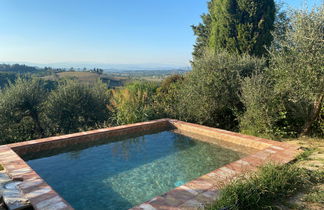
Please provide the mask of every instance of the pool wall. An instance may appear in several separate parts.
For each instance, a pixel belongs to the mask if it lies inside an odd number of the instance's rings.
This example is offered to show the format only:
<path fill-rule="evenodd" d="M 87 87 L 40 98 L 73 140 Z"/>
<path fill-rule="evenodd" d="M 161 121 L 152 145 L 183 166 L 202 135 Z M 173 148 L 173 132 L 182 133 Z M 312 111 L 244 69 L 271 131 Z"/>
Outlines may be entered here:
<path fill-rule="evenodd" d="M 84 132 L 41 139 L 17 143 L 0 146 L 0 163 L 4 168 L 9 176 L 14 179 L 23 181 L 19 186 L 19 188 L 26 198 L 29 199 L 35 209 L 73 209 L 70 205 L 43 180 L 20 156 L 28 153 L 57 148 L 80 143 L 94 141 L 104 137 L 123 136 L 140 132 L 149 132 L 153 130 L 160 130 L 177 129 L 178 132 L 190 136 L 199 136 L 199 140 L 219 144 L 219 138 L 226 147 L 249 148 L 251 149 L 244 149 L 248 155 L 241 159 L 226 165 L 170 191 L 133 208 L 134 210 L 141 209 L 195 209 L 200 207 L 217 199 L 220 189 L 231 180 L 249 171 L 258 169 L 256 168 L 268 162 L 275 162 L 281 164 L 287 163 L 293 160 L 299 152 L 299 147 L 285 143 L 241 134 L 180 121 L 168 119 L 159 120 L 107 128 Z"/>

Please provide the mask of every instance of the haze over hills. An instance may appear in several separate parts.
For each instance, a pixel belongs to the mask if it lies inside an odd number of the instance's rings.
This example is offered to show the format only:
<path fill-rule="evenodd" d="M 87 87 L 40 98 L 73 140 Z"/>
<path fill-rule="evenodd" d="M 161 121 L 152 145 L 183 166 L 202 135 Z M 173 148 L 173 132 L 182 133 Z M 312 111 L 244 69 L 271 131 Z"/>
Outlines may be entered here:
<path fill-rule="evenodd" d="M 70 68 L 81 69 L 85 68 L 89 69 L 96 68 L 100 68 L 106 70 L 138 70 L 176 70 L 174 69 L 181 70 L 189 70 L 192 68 L 188 65 L 189 66 L 181 66 L 169 64 L 157 64 L 153 63 L 135 64 L 117 64 L 99 63 L 81 62 L 77 62 L 45 63 L 47 64 L 42 63 L 20 62 L 0 62 L 0 63 L 11 64 L 24 64 L 30 66 L 42 67 L 63 68 L 69 69 Z"/>

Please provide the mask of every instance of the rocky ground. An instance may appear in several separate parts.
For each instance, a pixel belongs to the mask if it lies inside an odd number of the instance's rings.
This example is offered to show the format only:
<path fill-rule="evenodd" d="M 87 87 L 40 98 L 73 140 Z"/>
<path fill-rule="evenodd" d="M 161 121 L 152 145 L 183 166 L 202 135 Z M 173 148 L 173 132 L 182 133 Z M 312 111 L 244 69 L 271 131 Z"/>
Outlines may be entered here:
<path fill-rule="evenodd" d="M 21 183 L 21 181 L 12 180 L 5 172 L 1 165 L 0 170 L 0 210 L 28 210 L 32 209 L 30 202 L 25 198 L 24 197 L 18 188 L 17 185 Z"/>

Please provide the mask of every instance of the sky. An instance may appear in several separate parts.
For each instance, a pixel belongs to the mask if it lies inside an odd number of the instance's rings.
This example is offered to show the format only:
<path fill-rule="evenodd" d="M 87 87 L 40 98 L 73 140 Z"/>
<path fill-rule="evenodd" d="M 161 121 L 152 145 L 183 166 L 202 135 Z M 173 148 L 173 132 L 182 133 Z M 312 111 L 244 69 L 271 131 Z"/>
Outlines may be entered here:
<path fill-rule="evenodd" d="M 0 0 L 0 62 L 11 62 L 45 64 L 58 63 L 91 63 L 114 64 L 153 64 L 183 66 L 188 66 L 195 40 L 190 25 L 200 23 L 200 15 L 207 10 L 206 0 Z M 305 0 L 282 0 L 289 6 L 295 8 L 301 8 Z M 323 3 L 323 0 L 309 0 L 308 5 Z"/>

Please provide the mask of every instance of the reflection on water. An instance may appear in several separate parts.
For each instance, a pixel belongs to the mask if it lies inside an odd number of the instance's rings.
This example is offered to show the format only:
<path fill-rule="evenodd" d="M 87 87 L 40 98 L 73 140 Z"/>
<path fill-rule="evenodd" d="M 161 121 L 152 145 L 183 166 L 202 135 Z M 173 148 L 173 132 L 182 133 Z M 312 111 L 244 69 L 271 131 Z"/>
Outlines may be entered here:
<path fill-rule="evenodd" d="M 111 154 L 115 156 L 119 156 L 123 158 L 125 160 L 129 160 L 131 154 L 130 153 L 131 147 L 132 149 L 132 151 L 139 153 L 144 149 L 143 145 L 145 145 L 146 138 L 145 140 L 144 136 L 140 136 L 140 137 L 131 138 L 126 141 L 122 141 L 118 144 L 114 144 L 111 149 Z"/>
<path fill-rule="evenodd" d="M 157 196 L 200 176 L 225 164 L 241 158 L 242 154 L 218 146 L 195 140 L 191 138 L 169 131 L 130 137 L 126 139 L 108 139 L 64 148 L 27 155 L 23 159 L 28 160 L 28 164 L 34 169 L 61 195 L 76 209 L 89 209 L 89 203 L 93 209 L 126 209 Z"/>

